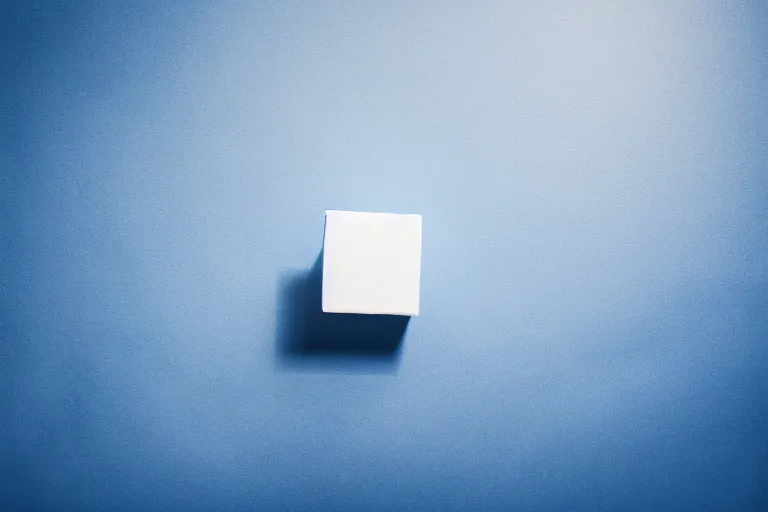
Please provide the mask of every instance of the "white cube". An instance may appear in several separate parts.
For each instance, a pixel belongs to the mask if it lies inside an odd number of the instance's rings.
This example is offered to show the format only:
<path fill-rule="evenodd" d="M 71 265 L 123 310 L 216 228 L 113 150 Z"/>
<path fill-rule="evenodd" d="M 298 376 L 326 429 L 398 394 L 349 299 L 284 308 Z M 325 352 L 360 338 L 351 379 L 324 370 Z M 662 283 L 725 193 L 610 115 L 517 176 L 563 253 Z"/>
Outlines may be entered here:
<path fill-rule="evenodd" d="M 422 219 L 420 215 L 411 215 L 341 211 L 326 211 L 326 218 L 323 257 L 322 308 L 324 312 L 337 313 L 378 314 L 417 316 L 419 311 L 422 234 Z"/>

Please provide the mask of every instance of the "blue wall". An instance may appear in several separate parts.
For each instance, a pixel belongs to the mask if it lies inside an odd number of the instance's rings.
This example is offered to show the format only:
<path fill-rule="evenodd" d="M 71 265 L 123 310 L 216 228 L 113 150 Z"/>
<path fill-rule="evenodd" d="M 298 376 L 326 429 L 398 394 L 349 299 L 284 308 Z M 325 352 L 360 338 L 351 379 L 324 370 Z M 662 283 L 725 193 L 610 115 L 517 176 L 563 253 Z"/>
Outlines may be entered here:
<path fill-rule="evenodd" d="M 768 504 L 768 12 L 765 2 L 717 1 L 647 2 L 271 2 L 18 2 L 0 6 L 0 182 L 2 193 L 0 235 L 0 502 L 11 508 L 69 509 L 368 510 L 766 510 Z M 425 218 L 421 316 L 411 321 L 399 350 L 391 354 L 285 354 L 279 340 L 289 326 L 291 293 L 319 256 L 325 208 L 420 213 Z"/>

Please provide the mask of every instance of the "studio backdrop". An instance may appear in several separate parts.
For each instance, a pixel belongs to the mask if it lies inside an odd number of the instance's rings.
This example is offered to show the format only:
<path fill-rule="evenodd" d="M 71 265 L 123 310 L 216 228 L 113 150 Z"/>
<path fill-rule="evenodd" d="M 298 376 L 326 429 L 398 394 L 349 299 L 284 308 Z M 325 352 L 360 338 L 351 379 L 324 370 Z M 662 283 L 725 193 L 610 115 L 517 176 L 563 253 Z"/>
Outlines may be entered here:
<path fill-rule="evenodd" d="M 768 9 L 763 1 L 429 1 L 346 2 L 273 1 L 103 2 L 10 1 L 0 7 L 0 506 L 12 510 L 297 510 L 756 511 L 768 508 Z M 408 321 L 338 322 L 318 310 L 325 210 L 420 214 L 423 222 L 419 316 Z"/>

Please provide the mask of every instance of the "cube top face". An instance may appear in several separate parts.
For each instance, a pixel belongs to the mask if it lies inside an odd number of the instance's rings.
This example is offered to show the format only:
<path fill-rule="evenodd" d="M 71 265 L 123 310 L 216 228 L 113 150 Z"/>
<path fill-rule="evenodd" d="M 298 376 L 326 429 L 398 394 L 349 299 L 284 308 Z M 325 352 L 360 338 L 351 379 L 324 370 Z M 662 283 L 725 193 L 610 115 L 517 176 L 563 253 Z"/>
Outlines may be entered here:
<path fill-rule="evenodd" d="M 326 211 L 326 218 L 323 256 L 322 311 L 336 313 L 381 314 L 417 316 L 419 311 L 422 234 L 422 219 L 420 215 L 411 215 L 341 211 Z"/>

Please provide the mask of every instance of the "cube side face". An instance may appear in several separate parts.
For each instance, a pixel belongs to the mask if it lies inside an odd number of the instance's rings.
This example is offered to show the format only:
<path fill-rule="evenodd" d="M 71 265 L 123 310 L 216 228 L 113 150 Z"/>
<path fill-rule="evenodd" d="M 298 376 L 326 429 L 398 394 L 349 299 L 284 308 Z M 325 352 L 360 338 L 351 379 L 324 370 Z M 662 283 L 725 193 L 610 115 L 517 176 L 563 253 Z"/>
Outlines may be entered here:
<path fill-rule="evenodd" d="M 322 305 L 324 312 L 417 316 L 419 312 L 420 288 L 422 219 L 420 215 L 408 215 L 335 211 L 327 211 L 326 219 L 323 262 Z"/>

